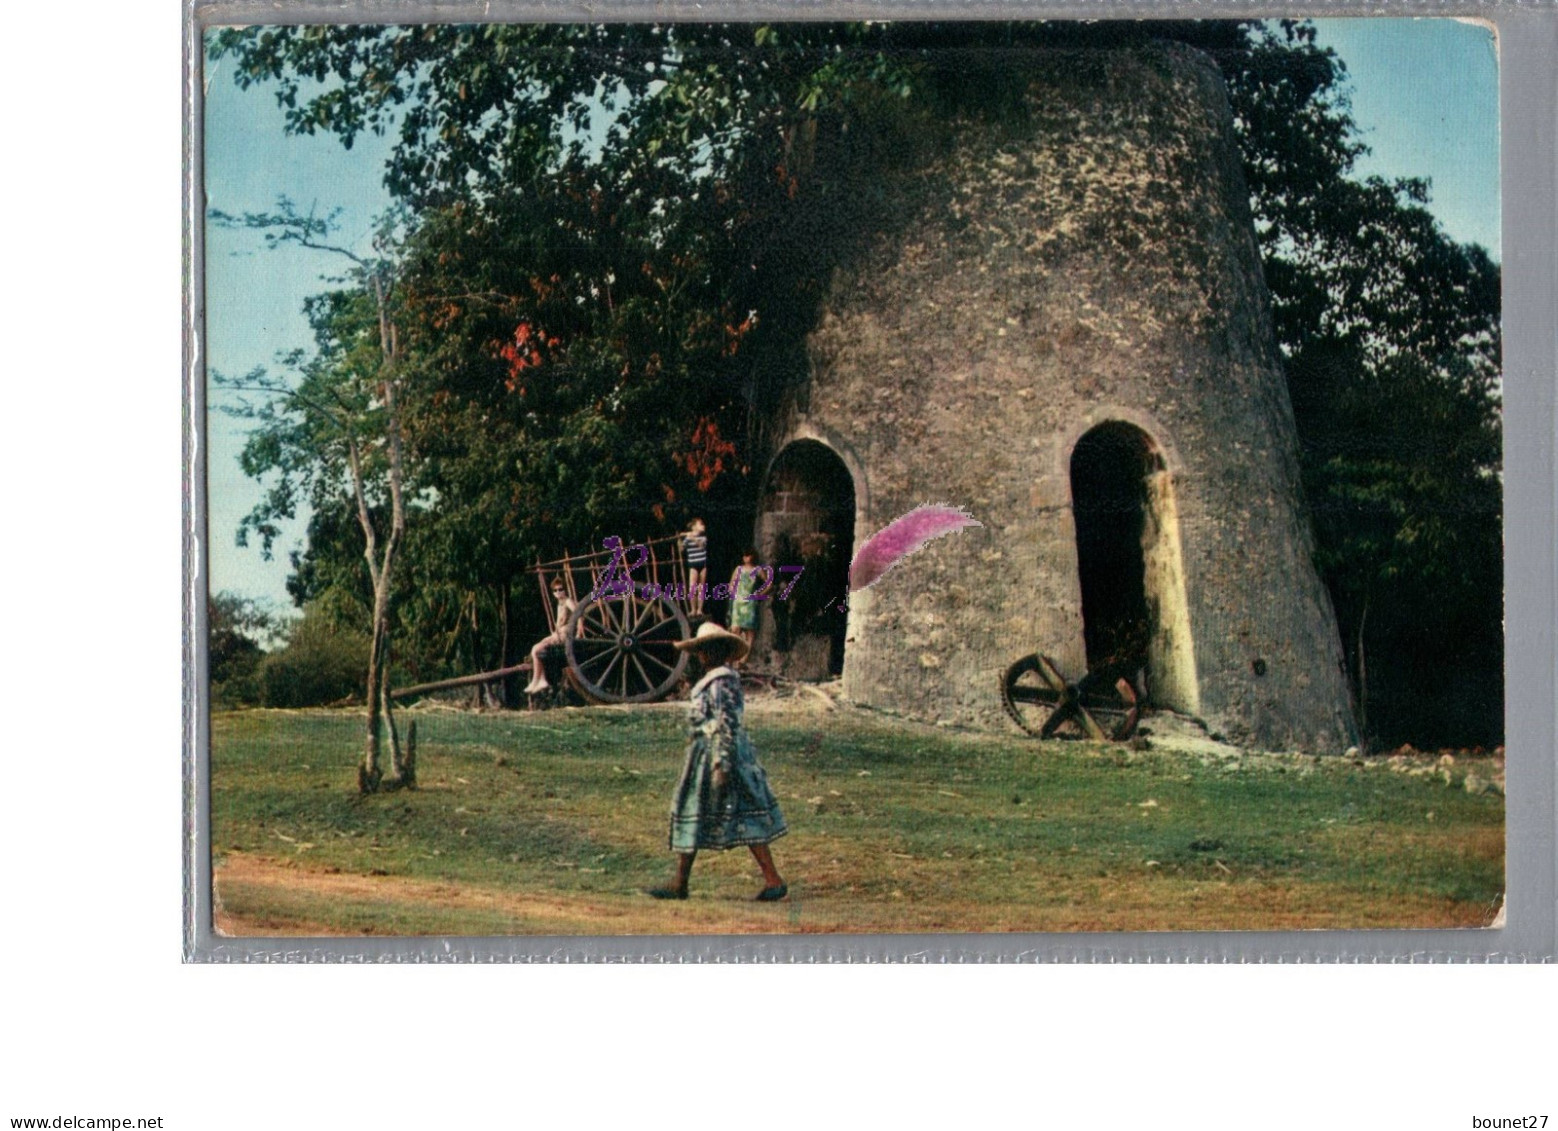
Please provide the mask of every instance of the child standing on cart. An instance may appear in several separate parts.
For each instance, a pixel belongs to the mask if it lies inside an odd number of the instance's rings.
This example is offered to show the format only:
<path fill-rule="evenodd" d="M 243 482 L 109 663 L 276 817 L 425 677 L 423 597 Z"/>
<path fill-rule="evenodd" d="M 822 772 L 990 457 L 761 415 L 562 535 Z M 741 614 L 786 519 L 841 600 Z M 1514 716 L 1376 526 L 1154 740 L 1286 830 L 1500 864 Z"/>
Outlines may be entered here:
<path fill-rule="evenodd" d="M 688 572 L 689 614 L 695 616 L 702 614 L 704 591 L 707 581 L 707 539 L 705 521 L 700 517 L 694 517 L 682 539 L 684 557 Z"/>

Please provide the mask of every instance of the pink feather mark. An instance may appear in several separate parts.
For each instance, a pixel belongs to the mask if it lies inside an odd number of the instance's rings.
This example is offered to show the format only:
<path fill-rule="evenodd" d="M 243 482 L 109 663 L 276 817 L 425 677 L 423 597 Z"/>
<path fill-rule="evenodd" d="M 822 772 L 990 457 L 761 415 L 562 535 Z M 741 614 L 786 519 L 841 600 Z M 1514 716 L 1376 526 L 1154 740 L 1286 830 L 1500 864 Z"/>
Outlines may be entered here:
<path fill-rule="evenodd" d="M 982 526 L 966 510 L 941 504 L 927 504 L 915 508 L 892 522 L 865 541 L 855 556 L 850 568 L 849 592 L 869 587 L 904 558 L 934 539 L 970 526 Z"/>

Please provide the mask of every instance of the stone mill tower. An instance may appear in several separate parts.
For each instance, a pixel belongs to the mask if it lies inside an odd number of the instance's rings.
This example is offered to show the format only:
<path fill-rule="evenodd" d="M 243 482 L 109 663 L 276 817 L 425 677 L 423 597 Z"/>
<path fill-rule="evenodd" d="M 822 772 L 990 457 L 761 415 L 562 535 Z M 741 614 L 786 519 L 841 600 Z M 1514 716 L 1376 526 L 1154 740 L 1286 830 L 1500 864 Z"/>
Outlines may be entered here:
<path fill-rule="evenodd" d="M 1028 58 L 1014 111 L 962 118 L 856 192 L 850 249 L 836 258 L 779 406 L 755 532 L 763 562 L 810 542 L 846 563 L 854 545 L 917 503 L 966 505 L 984 525 L 938 541 L 852 601 L 830 655 L 814 647 L 811 663 L 841 665 L 844 695 L 856 703 L 924 719 L 1008 730 L 997 690 L 1006 665 L 1035 650 L 1053 655 L 1074 676 L 1133 637 L 1145 663 L 1150 702 L 1203 720 L 1213 733 L 1266 748 L 1341 752 L 1355 734 L 1335 617 L 1312 561 L 1313 542 L 1299 486 L 1297 444 L 1222 80 L 1210 59 L 1177 44 L 1060 51 Z"/>

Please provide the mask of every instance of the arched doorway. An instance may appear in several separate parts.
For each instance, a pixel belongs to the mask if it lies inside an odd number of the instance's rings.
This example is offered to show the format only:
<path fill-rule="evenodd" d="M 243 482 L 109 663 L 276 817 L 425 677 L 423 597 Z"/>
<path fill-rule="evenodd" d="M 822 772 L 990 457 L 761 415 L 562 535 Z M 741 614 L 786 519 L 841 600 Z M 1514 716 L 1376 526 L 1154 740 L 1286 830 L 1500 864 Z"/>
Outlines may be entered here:
<path fill-rule="evenodd" d="M 1193 715 L 1199 713 L 1199 696 L 1184 584 L 1177 515 L 1170 476 L 1159 448 L 1144 431 L 1123 421 L 1108 421 L 1090 430 L 1077 443 L 1071 455 L 1070 475 L 1088 669 L 1145 670 L 1149 702 Z"/>
<path fill-rule="evenodd" d="M 855 521 L 855 495 L 852 477 L 841 458 L 822 442 L 804 438 L 788 444 L 773 463 L 760 501 L 757 528 L 759 560 L 775 565 L 804 567 L 785 601 L 770 601 L 772 634 L 769 638 L 787 673 L 800 679 L 820 679 L 842 674 L 848 617 L 837 607 L 847 591 Z M 772 592 L 777 594 L 795 574 L 777 574 Z"/>

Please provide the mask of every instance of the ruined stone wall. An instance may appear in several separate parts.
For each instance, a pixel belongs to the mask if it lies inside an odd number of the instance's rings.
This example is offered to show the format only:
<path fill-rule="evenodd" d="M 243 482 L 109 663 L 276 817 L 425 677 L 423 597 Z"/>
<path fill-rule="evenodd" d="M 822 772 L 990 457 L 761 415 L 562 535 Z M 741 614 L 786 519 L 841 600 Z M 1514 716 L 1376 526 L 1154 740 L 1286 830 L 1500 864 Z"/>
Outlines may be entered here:
<path fill-rule="evenodd" d="M 1164 638 L 1187 657 L 1163 692 L 1227 738 L 1262 746 L 1340 752 L 1354 732 L 1334 615 L 1311 561 L 1312 541 L 1300 497 L 1293 421 L 1268 321 L 1265 294 L 1221 79 L 1207 59 L 1184 47 L 1154 46 L 1041 57 L 1031 69 L 1024 113 L 999 121 L 963 120 L 865 194 L 871 214 L 856 221 L 880 233 L 834 272 L 817 326 L 806 339 L 811 383 L 786 403 L 777 435 L 817 437 L 839 453 L 856 478 L 856 543 L 917 503 L 967 505 L 985 526 L 937 542 L 851 603 L 843 694 L 859 703 L 931 720 L 1007 729 L 996 689 L 1004 667 L 1038 649 L 1079 675 L 1086 664 L 1069 463 L 1076 441 L 1101 422 L 1127 421 L 1149 436 L 1165 470 L 1152 495 L 1168 498 L 1170 531 L 1152 530 L 1148 569 L 1160 571 L 1177 555 L 1183 606 L 1159 609 Z"/>

